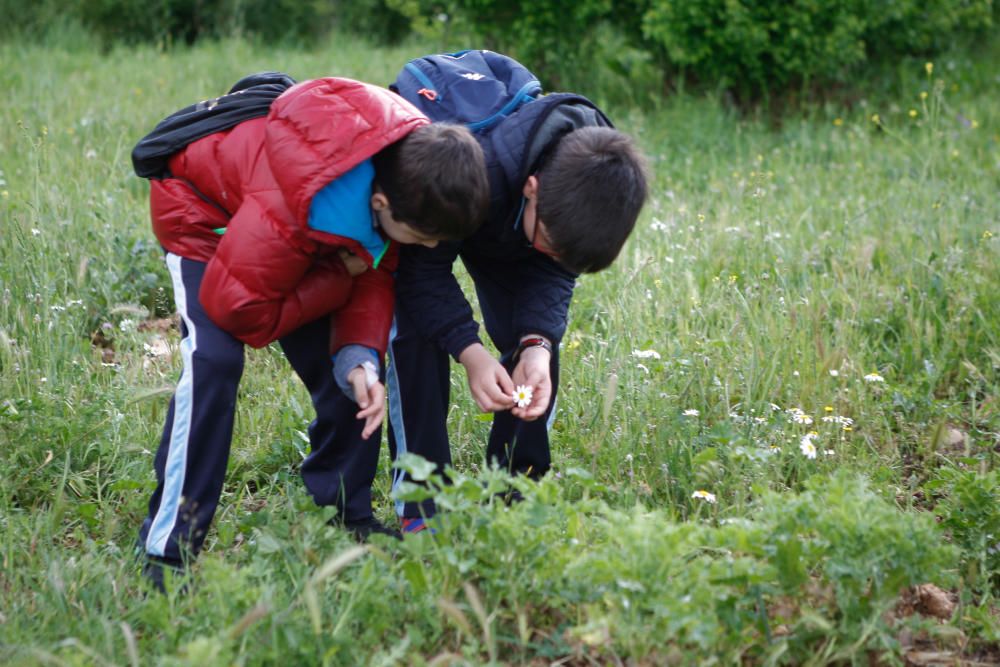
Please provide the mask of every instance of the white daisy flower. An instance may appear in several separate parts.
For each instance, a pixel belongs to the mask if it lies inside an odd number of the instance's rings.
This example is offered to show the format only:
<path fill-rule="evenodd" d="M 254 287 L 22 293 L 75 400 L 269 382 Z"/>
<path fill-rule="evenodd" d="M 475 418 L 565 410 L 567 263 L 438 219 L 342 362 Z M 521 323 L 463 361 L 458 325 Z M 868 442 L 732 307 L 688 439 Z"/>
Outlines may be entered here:
<path fill-rule="evenodd" d="M 694 417 L 700 416 L 700 412 L 696 409 L 688 409 L 683 411 L 683 416 Z"/>
<path fill-rule="evenodd" d="M 533 389 L 531 386 L 523 385 L 518 385 L 515 390 L 512 397 L 517 407 L 523 408 L 528 407 L 531 403 L 533 393 Z"/>
<path fill-rule="evenodd" d="M 815 459 L 817 456 L 817 448 L 814 442 L 816 435 L 813 433 L 809 433 L 802 437 L 800 444 L 800 451 L 809 459 Z"/>
<path fill-rule="evenodd" d="M 798 424 L 809 425 L 813 423 L 813 418 L 799 408 L 792 408 L 787 411 L 793 422 Z"/>
<path fill-rule="evenodd" d="M 716 495 L 705 490 L 697 490 L 693 492 L 691 498 L 694 499 L 699 499 L 704 501 L 710 504 L 715 504 L 717 501 Z"/>
<path fill-rule="evenodd" d="M 873 383 L 885 383 L 884 377 L 877 372 L 872 372 L 862 377 L 866 382 Z"/>
<path fill-rule="evenodd" d="M 632 350 L 632 356 L 641 359 L 654 359 L 658 360 L 661 359 L 661 355 L 657 351 L 652 349 L 646 350 L 637 350 Z"/>

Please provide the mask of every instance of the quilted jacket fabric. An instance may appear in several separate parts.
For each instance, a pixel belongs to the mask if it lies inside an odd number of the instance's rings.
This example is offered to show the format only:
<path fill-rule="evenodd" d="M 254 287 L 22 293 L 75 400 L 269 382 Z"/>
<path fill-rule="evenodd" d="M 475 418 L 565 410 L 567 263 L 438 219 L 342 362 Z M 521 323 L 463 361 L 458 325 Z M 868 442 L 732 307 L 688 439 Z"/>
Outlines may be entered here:
<path fill-rule="evenodd" d="M 451 270 L 456 257 L 487 260 L 490 265 L 508 267 L 506 275 L 495 277 L 507 285 L 514 298 L 512 326 L 517 335 L 541 334 L 558 344 L 566 330 L 568 313 L 576 276 L 542 253 L 530 247 L 519 224 L 523 184 L 560 138 L 573 130 L 589 126 L 611 126 L 611 122 L 593 103 L 581 96 L 557 92 L 525 105 L 488 132 L 477 136 L 485 153 L 491 193 L 490 212 L 486 221 L 473 236 L 460 243 L 440 243 L 434 249 L 408 245 L 401 249 L 398 277 L 398 307 L 404 308 L 422 334 L 435 341 L 455 358 L 469 345 L 480 341 L 472 310 Z"/>
<path fill-rule="evenodd" d="M 275 100 L 268 115 L 200 139 L 170 158 L 170 177 L 151 181 L 151 213 L 154 232 L 166 251 L 207 264 L 199 298 L 206 311 L 216 324 L 250 346 L 262 347 L 313 320 L 334 312 L 331 352 L 347 344 L 361 344 L 384 353 L 392 318 L 393 277 L 397 256 L 394 248 L 373 268 L 352 280 L 336 252 L 344 247 L 373 265 L 374 257 L 355 240 L 308 227 L 310 203 L 319 190 L 383 148 L 429 122 L 414 106 L 387 90 L 348 79 L 324 78 L 299 83 Z"/>

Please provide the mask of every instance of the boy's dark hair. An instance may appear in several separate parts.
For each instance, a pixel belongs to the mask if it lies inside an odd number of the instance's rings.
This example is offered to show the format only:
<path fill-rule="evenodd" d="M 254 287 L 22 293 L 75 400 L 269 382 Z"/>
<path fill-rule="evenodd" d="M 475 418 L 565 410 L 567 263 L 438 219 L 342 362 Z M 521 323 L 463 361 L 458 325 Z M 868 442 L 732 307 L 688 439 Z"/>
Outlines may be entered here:
<path fill-rule="evenodd" d="M 464 126 L 437 123 L 421 127 L 374 155 L 375 181 L 388 199 L 393 218 L 425 234 L 444 239 L 461 240 L 475 232 L 485 218 L 489 204 L 489 188 L 483 152 L 478 142 Z"/>
<path fill-rule="evenodd" d="M 577 273 L 595 272 L 607 268 L 617 256 L 634 226 L 648 193 L 646 161 L 634 143 L 627 135 L 608 127 L 585 127 L 564 135 L 538 173 L 537 216 L 544 224 L 552 246 L 563 266 Z"/>

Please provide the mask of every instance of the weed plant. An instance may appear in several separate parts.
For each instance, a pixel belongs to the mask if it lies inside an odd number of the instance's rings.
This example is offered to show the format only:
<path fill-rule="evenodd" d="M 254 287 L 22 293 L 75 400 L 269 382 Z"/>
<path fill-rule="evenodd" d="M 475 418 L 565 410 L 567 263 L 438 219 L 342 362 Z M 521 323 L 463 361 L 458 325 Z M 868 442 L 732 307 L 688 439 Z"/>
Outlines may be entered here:
<path fill-rule="evenodd" d="M 554 471 L 539 484 L 507 479 L 483 461 L 488 419 L 478 415 L 458 372 L 453 378 L 453 484 L 407 489 L 408 494 L 435 493 L 446 511 L 436 534 L 359 547 L 324 523 L 330 514 L 313 506 L 297 477 L 312 411 L 307 395 L 276 348 L 250 353 L 241 388 L 229 475 L 216 521 L 185 594 L 148 595 L 138 577 L 134 538 L 153 485 L 152 458 L 180 363 L 176 332 L 146 324 L 173 312 L 169 282 L 148 223 L 147 185 L 131 173 L 129 150 L 165 113 L 219 93 L 250 71 L 281 69 L 301 79 L 333 73 L 385 84 L 422 45 L 377 50 L 345 36 L 309 53 L 227 40 L 172 52 L 122 47 L 104 53 L 84 35 L 73 34 L 63 44 L 0 43 L 0 147 L 0 661 L 11 664 L 468 664 L 544 662 L 664 664 L 821 664 L 903 660 L 902 628 L 938 639 L 961 633 L 966 652 L 982 650 L 1000 637 L 994 613 L 1000 516 L 994 458 L 1000 439 L 1000 240 L 1000 115 L 995 74 L 1000 54 L 901 64 L 893 94 L 814 108 L 780 123 L 735 114 L 717 101 L 680 96 L 660 102 L 653 111 L 608 110 L 649 152 L 655 172 L 653 197 L 620 261 L 608 272 L 581 277 L 563 350 L 562 390 L 553 431 Z M 902 589 L 923 582 L 955 590 L 961 609 L 944 624 L 890 613 Z M 381 518 L 392 522 L 386 459 L 375 492 Z M 491 493 L 513 482 L 528 500 L 509 509 Z"/>

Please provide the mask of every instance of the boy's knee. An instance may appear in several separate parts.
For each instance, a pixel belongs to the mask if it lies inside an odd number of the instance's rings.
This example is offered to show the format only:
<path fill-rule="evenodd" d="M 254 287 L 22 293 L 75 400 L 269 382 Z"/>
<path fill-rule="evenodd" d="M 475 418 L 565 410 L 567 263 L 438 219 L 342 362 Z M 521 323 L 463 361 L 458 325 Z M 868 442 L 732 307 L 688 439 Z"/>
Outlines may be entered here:
<path fill-rule="evenodd" d="M 204 375 L 221 379 L 239 378 L 242 374 L 244 367 L 244 357 L 242 348 L 238 349 L 230 349 L 214 350 L 210 352 L 204 351 L 195 351 L 193 358 L 198 370 Z"/>

